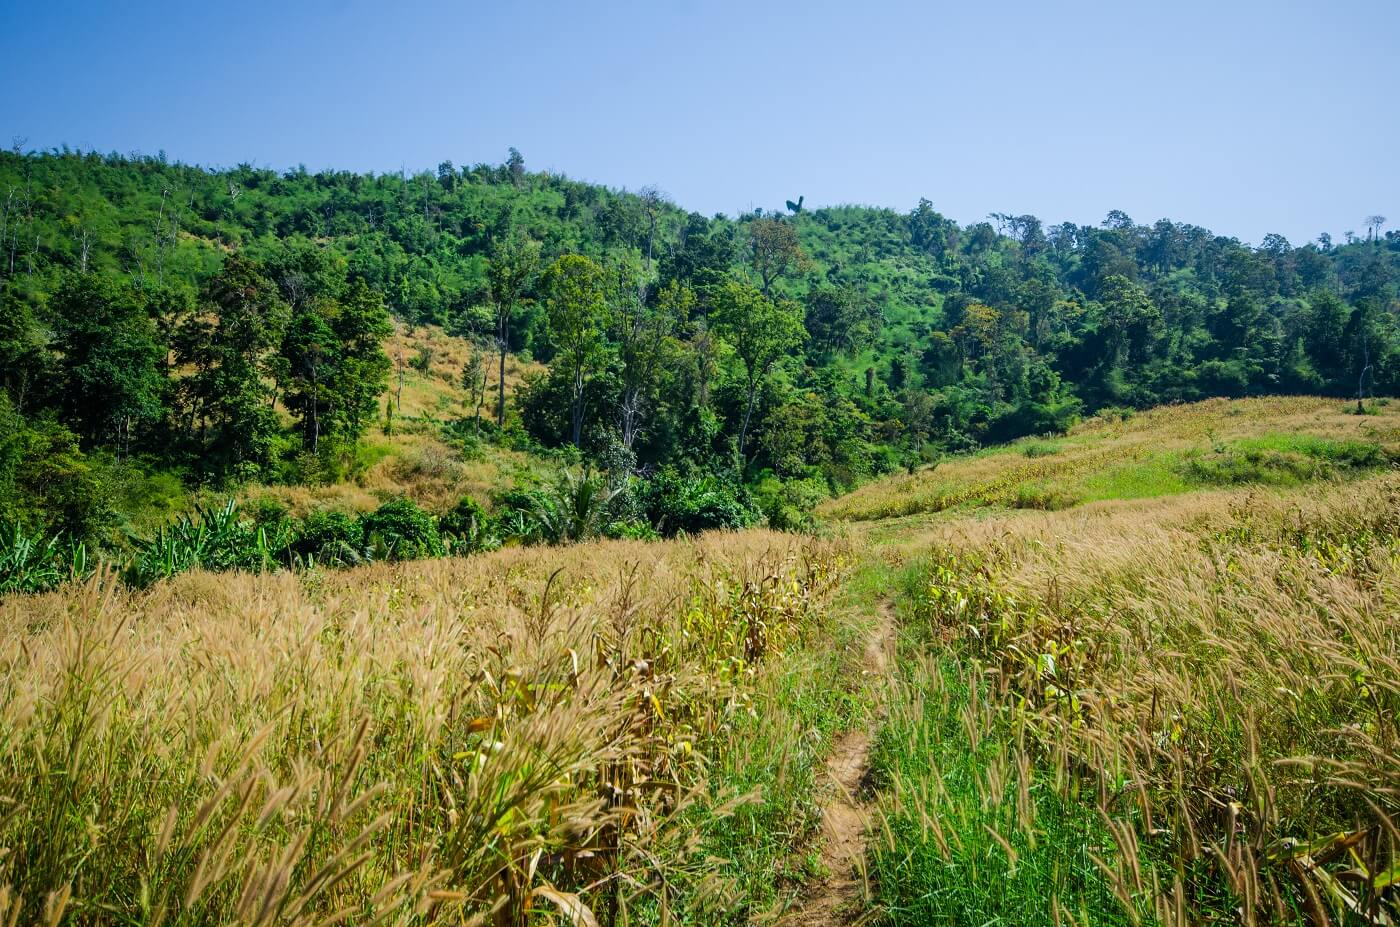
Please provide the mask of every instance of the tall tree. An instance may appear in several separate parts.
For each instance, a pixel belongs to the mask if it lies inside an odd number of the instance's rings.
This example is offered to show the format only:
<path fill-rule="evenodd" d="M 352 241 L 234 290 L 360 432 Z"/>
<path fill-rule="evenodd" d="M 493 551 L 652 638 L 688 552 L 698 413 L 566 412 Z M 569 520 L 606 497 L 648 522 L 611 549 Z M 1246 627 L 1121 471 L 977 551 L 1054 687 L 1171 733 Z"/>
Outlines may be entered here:
<path fill-rule="evenodd" d="M 749 225 L 750 253 L 750 263 L 760 280 L 763 294 L 769 296 L 773 283 L 791 273 L 803 273 L 811 264 L 800 244 L 795 227 L 792 223 L 777 217 L 763 217 L 752 220 Z"/>
<path fill-rule="evenodd" d="M 55 320 L 53 348 L 57 351 L 60 394 L 68 421 L 89 444 L 112 440 L 120 455 L 128 450 L 133 427 L 157 419 L 162 411 L 161 395 L 163 380 L 155 329 L 140 293 L 119 279 L 77 273 L 68 277 L 54 297 L 52 308 Z"/>
<path fill-rule="evenodd" d="M 519 304 L 539 271 L 541 249 L 539 243 L 514 229 L 493 246 L 488 273 L 489 289 L 495 312 L 496 338 L 499 360 L 497 427 L 505 427 L 505 365 L 510 342 L 510 328 Z"/>
<path fill-rule="evenodd" d="M 564 255 L 553 262 L 546 271 L 544 284 L 549 303 L 548 320 L 550 338 L 557 352 L 556 363 L 563 367 L 571 382 L 571 441 L 576 446 L 581 446 L 585 388 L 588 378 L 602 355 L 607 309 L 604 272 L 593 260 L 580 255 Z"/>
<path fill-rule="evenodd" d="M 256 264 L 236 253 L 227 259 L 222 270 L 204 289 L 198 312 L 183 323 L 176 337 L 177 360 L 195 369 L 181 384 L 200 451 L 200 465 L 209 475 L 239 478 L 254 476 L 269 463 L 279 426 L 274 407 L 277 348 L 281 343 L 288 319 L 288 309 L 275 286 Z"/>
<path fill-rule="evenodd" d="M 631 451 L 642 427 L 661 365 L 672 343 L 673 334 L 689 319 L 695 303 L 694 292 L 687 286 L 673 280 L 660 290 L 652 301 L 647 298 L 645 285 L 635 281 L 637 271 L 624 263 L 612 274 L 615 285 L 612 301 L 612 328 L 622 369 L 622 389 L 620 398 L 619 421 L 623 445 Z"/>
<path fill-rule="evenodd" d="M 747 282 L 730 278 L 713 289 L 711 299 L 716 330 L 732 347 L 745 368 L 746 404 L 739 439 L 739 453 L 742 458 L 746 454 L 748 433 L 758 390 L 778 360 L 802 344 L 805 337 L 802 308 L 797 303 L 784 299 L 775 300 Z"/>
<path fill-rule="evenodd" d="M 325 299 L 304 303 L 294 312 L 281 346 L 281 358 L 288 382 L 285 398 L 288 408 L 301 419 L 304 449 L 318 454 L 322 436 L 350 442 L 358 441 L 378 407 L 378 398 L 386 386 L 390 363 L 381 343 L 392 329 L 382 295 L 357 279 L 342 299 Z"/>

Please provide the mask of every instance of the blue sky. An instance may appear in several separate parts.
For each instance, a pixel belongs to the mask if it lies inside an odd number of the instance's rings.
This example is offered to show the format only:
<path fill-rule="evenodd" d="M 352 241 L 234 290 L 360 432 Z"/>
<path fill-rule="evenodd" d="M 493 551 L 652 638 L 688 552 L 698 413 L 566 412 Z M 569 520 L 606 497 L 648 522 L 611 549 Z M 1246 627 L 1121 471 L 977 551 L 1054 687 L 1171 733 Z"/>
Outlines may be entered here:
<path fill-rule="evenodd" d="M 402 2 L 82 3 L 0 0 L 0 144 L 23 136 L 31 149 L 62 145 L 155 153 L 191 163 L 391 171 L 504 159 L 508 146 L 519 147 L 529 166 L 631 189 L 654 184 L 688 209 L 731 213 L 804 195 L 808 205 L 867 203 L 907 210 L 925 195 L 945 214 L 966 222 L 997 212 L 1034 213 L 1046 221 L 1096 222 L 1117 207 L 1142 223 L 1169 216 L 1254 242 L 1275 231 L 1300 244 L 1326 230 L 1338 238 L 1378 211 L 1400 226 L 1400 96 L 1394 85 L 1400 50 L 1400 2 L 1352 0 L 1346 4 L 1180 0 L 1173 2 L 721 2 L 686 0 L 602 4 L 500 0 L 489 3 Z"/>

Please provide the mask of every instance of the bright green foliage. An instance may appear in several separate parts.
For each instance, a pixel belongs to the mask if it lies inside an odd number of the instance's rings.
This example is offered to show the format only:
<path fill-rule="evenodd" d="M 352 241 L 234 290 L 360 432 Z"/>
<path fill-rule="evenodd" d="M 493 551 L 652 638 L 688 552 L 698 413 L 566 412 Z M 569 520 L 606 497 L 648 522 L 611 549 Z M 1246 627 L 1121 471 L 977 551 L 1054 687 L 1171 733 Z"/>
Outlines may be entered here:
<path fill-rule="evenodd" d="M 711 291 L 716 330 L 733 348 L 744 367 L 746 390 L 745 411 L 739 433 L 738 449 L 741 457 L 745 452 L 757 391 L 777 361 L 798 347 L 805 338 L 800 305 L 790 300 L 770 298 L 766 293 L 739 279 L 729 278 Z"/>
<path fill-rule="evenodd" d="M 374 560 L 405 560 L 444 555 L 445 549 L 437 525 L 433 517 L 407 498 L 401 498 L 388 501 L 361 519 L 360 526 L 364 547 Z"/>
<path fill-rule="evenodd" d="M 87 547 L 83 542 L 57 535 L 28 534 L 16 522 L 0 522 L 0 594 L 44 592 L 55 588 L 68 580 L 85 578 L 91 570 Z"/>
<path fill-rule="evenodd" d="M 489 293 L 494 310 L 495 332 L 499 363 L 498 374 L 497 425 L 503 427 L 505 423 L 505 358 L 511 344 L 512 327 L 519 305 L 538 273 L 541 259 L 541 244 L 513 228 L 510 233 L 497 240 L 492 246 L 488 273 Z"/>
<path fill-rule="evenodd" d="M 882 831 L 871 842 L 870 868 L 889 925 L 947 924 L 977 927 L 994 922 L 1050 926 L 1068 922 L 1066 911 L 1078 922 L 1098 925 L 1129 924 L 1108 878 L 1094 858 L 1112 859 L 1113 837 L 1075 784 L 1055 779 L 1027 756 L 1011 730 L 996 727 L 976 680 L 961 678 L 958 667 L 917 663 L 896 691 L 890 717 L 880 731 L 871 757 L 877 781 L 888 789 L 882 800 Z"/>
<path fill-rule="evenodd" d="M 549 297 L 549 335 L 556 352 L 556 362 L 566 373 L 572 385 L 571 402 L 571 440 L 576 447 L 581 445 L 585 392 L 588 379 L 601 359 L 605 344 L 606 304 L 603 270 L 594 261 L 579 255 L 565 255 L 554 262 L 544 274 L 544 285 Z"/>
<path fill-rule="evenodd" d="M 258 572 L 278 568 L 290 541 L 284 532 L 258 525 L 242 516 L 235 501 L 230 499 L 220 508 L 200 508 L 192 515 L 185 515 L 169 526 L 161 528 L 150 539 L 138 539 L 136 552 L 124 571 L 124 577 L 131 585 L 142 586 L 196 568 L 214 571 L 241 570 Z"/>

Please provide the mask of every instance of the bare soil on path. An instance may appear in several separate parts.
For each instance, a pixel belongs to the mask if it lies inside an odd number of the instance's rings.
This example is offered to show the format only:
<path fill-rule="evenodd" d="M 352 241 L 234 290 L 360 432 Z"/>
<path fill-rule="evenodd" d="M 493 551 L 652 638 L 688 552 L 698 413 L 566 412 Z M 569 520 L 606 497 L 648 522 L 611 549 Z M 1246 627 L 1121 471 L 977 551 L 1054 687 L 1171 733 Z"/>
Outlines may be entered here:
<path fill-rule="evenodd" d="M 824 876 L 805 887 L 796 904 L 777 921 L 781 927 L 817 927 L 859 924 L 868 918 L 864 864 L 867 841 L 868 809 L 862 786 L 869 769 L 871 735 L 869 729 L 857 728 L 844 734 L 837 742 L 827 762 L 826 771 L 834 785 L 833 794 L 823 809 L 823 817 L 820 858 Z M 885 601 L 880 605 L 875 626 L 867 639 L 862 658 L 862 671 L 869 677 L 885 677 L 893 660 L 896 628 L 892 603 Z"/>

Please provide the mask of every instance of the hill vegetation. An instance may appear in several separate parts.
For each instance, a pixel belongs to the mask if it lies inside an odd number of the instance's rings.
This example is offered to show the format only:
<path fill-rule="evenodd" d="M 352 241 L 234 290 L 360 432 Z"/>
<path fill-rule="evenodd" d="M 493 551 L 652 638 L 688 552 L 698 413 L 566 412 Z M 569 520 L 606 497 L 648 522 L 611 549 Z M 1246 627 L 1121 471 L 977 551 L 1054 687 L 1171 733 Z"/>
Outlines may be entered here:
<path fill-rule="evenodd" d="M 122 547 L 131 531 L 193 504 L 189 492 L 226 492 L 250 485 L 319 487 L 363 483 L 379 440 L 411 418 L 435 420 L 414 427 L 464 461 L 527 453 L 556 467 L 581 464 L 628 485 L 608 518 L 664 532 L 691 518 L 675 487 L 703 484 L 728 521 L 763 519 L 778 527 L 810 526 L 813 505 L 879 475 L 1020 436 L 1061 433 L 1083 416 L 1174 401 L 1293 393 L 1362 397 L 1396 392 L 1400 353 L 1394 310 L 1400 237 L 1373 216 L 1362 235 L 1295 246 L 1271 235 L 1257 248 L 1167 219 L 1144 226 L 1115 211 L 1100 226 L 1047 225 L 1032 216 L 999 214 L 963 227 L 922 201 L 907 213 L 856 206 L 759 211 L 732 218 L 688 214 L 652 189 L 629 194 L 530 170 L 516 151 L 502 164 L 383 175 L 186 166 L 157 157 L 66 151 L 0 153 L 0 517 L 27 528 Z M 420 367 L 427 406 L 406 405 L 399 384 Z M 439 516 L 459 501 L 439 493 L 421 498 Z M 392 320 L 420 341 L 389 341 Z M 507 485 L 476 501 L 491 511 Z"/>

